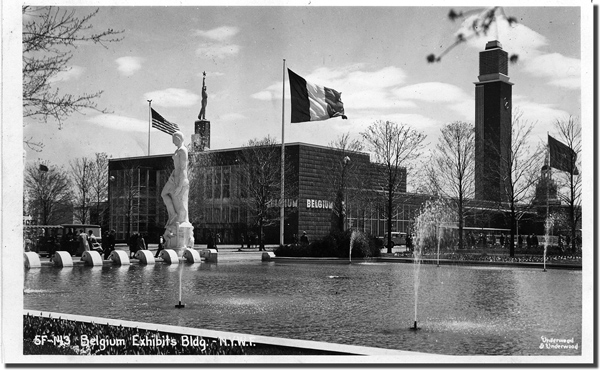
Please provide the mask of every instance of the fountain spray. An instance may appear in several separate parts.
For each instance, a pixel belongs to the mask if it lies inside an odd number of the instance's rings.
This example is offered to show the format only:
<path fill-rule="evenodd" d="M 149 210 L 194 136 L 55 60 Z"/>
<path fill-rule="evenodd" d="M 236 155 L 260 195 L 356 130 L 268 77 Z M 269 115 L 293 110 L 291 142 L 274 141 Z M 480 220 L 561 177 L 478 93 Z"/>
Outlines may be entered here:
<path fill-rule="evenodd" d="M 549 215 L 546 217 L 545 224 L 545 240 L 544 245 L 543 262 L 544 267 L 542 272 L 546 272 L 546 260 L 547 250 L 550 240 L 550 236 L 554 223 L 554 219 L 553 215 Z"/>
<path fill-rule="evenodd" d="M 415 295 L 414 306 L 414 323 L 410 330 L 419 330 L 417 317 L 418 307 L 418 293 L 420 282 L 419 276 L 423 249 L 426 243 L 432 243 L 437 240 L 437 261 L 439 268 L 439 258 L 441 241 L 443 234 L 443 226 L 447 224 L 451 221 L 451 213 L 441 199 L 433 201 L 427 201 L 422 208 L 419 215 L 415 217 L 414 228 L 415 235 L 413 256 L 414 274 L 414 291 Z"/>
<path fill-rule="evenodd" d="M 181 265 L 183 264 L 181 263 L 180 262 L 179 271 L 180 271 L 179 278 L 179 302 L 175 307 L 180 309 L 185 307 L 185 304 L 182 304 L 182 273 L 183 269 Z"/>

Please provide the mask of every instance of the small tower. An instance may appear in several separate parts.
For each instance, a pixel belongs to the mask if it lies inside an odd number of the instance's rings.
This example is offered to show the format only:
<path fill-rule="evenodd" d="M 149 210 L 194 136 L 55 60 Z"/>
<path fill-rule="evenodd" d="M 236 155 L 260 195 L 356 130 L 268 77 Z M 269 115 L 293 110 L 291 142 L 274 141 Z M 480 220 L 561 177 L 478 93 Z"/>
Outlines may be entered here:
<path fill-rule="evenodd" d="M 205 82 L 206 72 L 203 72 L 202 99 L 202 104 L 200 112 L 198 116 L 198 120 L 195 121 L 195 131 L 192 136 L 193 150 L 195 152 L 199 152 L 204 151 L 210 148 L 210 121 L 206 120 L 206 112 L 207 100 L 208 96 L 206 92 L 206 87 Z"/>

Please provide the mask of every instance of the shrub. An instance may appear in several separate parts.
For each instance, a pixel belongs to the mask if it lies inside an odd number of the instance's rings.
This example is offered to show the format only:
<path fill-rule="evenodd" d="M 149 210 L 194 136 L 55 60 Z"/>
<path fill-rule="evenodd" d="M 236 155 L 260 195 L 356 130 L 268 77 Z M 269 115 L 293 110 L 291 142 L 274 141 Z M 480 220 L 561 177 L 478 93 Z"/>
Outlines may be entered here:
<path fill-rule="evenodd" d="M 287 257 L 331 257 L 348 258 L 353 230 L 347 230 L 344 232 L 332 232 L 321 239 L 313 242 L 308 246 L 294 245 L 286 245 L 276 248 L 274 252 L 276 256 Z M 354 236 L 352 252 L 352 258 L 376 257 L 380 256 L 381 240 L 368 234 L 358 231 L 354 231 Z"/>

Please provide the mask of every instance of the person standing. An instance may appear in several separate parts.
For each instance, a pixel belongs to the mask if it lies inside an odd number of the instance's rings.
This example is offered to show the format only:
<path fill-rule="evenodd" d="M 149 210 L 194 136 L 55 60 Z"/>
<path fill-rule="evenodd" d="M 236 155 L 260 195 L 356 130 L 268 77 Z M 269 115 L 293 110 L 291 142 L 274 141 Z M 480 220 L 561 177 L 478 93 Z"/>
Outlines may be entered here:
<path fill-rule="evenodd" d="M 134 258 L 136 252 L 137 252 L 138 245 L 137 238 L 138 240 L 138 235 L 137 233 L 133 233 L 129 239 L 129 243 L 130 258 Z"/>
<path fill-rule="evenodd" d="M 137 250 L 147 250 L 147 248 L 143 234 L 139 234 L 138 238 L 137 239 Z"/>
<path fill-rule="evenodd" d="M 523 241 L 522 235 L 518 235 L 518 240 L 517 245 L 519 249 L 522 247 Z"/>
<path fill-rule="evenodd" d="M 89 249 L 92 250 L 96 251 L 101 254 L 103 253 L 103 250 L 97 240 L 92 230 L 89 230 L 88 233 L 88 241 Z"/>
<path fill-rule="evenodd" d="M 300 239 L 300 242 L 303 247 L 305 247 L 309 245 L 309 239 L 308 239 L 306 231 L 303 231 L 303 233 Z"/>
<path fill-rule="evenodd" d="M 78 239 L 79 245 L 79 249 L 82 255 L 85 251 L 90 251 L 89 247 L 87 234 L 85 233 L 83 229 L 80 229 L 79 232 Z"/>
<path fill-rule="evenodd" d="M 213 249 L 214 247 L 214 240 L 213 233 L 211 230 L 210 232 L 207 239 L 207 249 Z"/>
<path fill-rule="evenodd" d="M 107 238 L 106 244 L 106 248 L 104 254 L 104 258 L 107 259 L 109 258 L 111 253 L 115 250 L 115 230 L 111 230 L 111 231 L 106 233 L 106 240 Z M 103 237 L 103 241 L 104 243 L 104 239 Z"/>
<path fill-rule="evenodd" d="M 406 250 L 408 251 L 412 251 L 413 248 L 412 243 L 412 237 L 410 233 L 407 233 L 406 238 Z"/>
<path fill-rule="evenodd" d="M 218 245 L 219 245 L 221 241 L 220 235 L 221 234 L 217 233 L 214 240 L 214 249 L 218 251 Z"/>
<path fill-rule="evenodd" d="M 160 235 L 159 238 L 158 248 L 156 254 L 155 253 L 155 258 L 158 258 L 160 254 L 160 253 L 164 248 L 164 239 L 162 235 Z"/>

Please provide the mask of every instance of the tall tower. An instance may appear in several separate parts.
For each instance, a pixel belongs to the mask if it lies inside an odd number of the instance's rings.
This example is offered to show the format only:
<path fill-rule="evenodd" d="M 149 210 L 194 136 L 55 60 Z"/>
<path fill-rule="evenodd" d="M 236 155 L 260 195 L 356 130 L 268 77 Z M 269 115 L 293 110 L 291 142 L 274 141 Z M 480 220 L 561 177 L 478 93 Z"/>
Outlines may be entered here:
<path fill-rule="evenodd" d="M 195 130 L 192 136 L 192 147 L 194 152 L 200 152 L 210 148 L 210 121 L 206 120 L 206 111 L 207 101 L 208 95 L 207 95 L 205 82 L 206 72 L 203 72 L 203 78 L 201 110 L 198 116 L 198 120 L 195 121 Z"/>
<path fill-rule="evenodd" d="M 479 200 L 500 201 L 504 200 L 506 180 L 510 170 L 511 138 L 512 84 L 508 76 L 508 53 L 503 50 L 499 41 L 489 41 L 486 45 L 485 50 L 479 53 L 479 71 L 478 82 L 475 82 L 475 198 Z"/>

